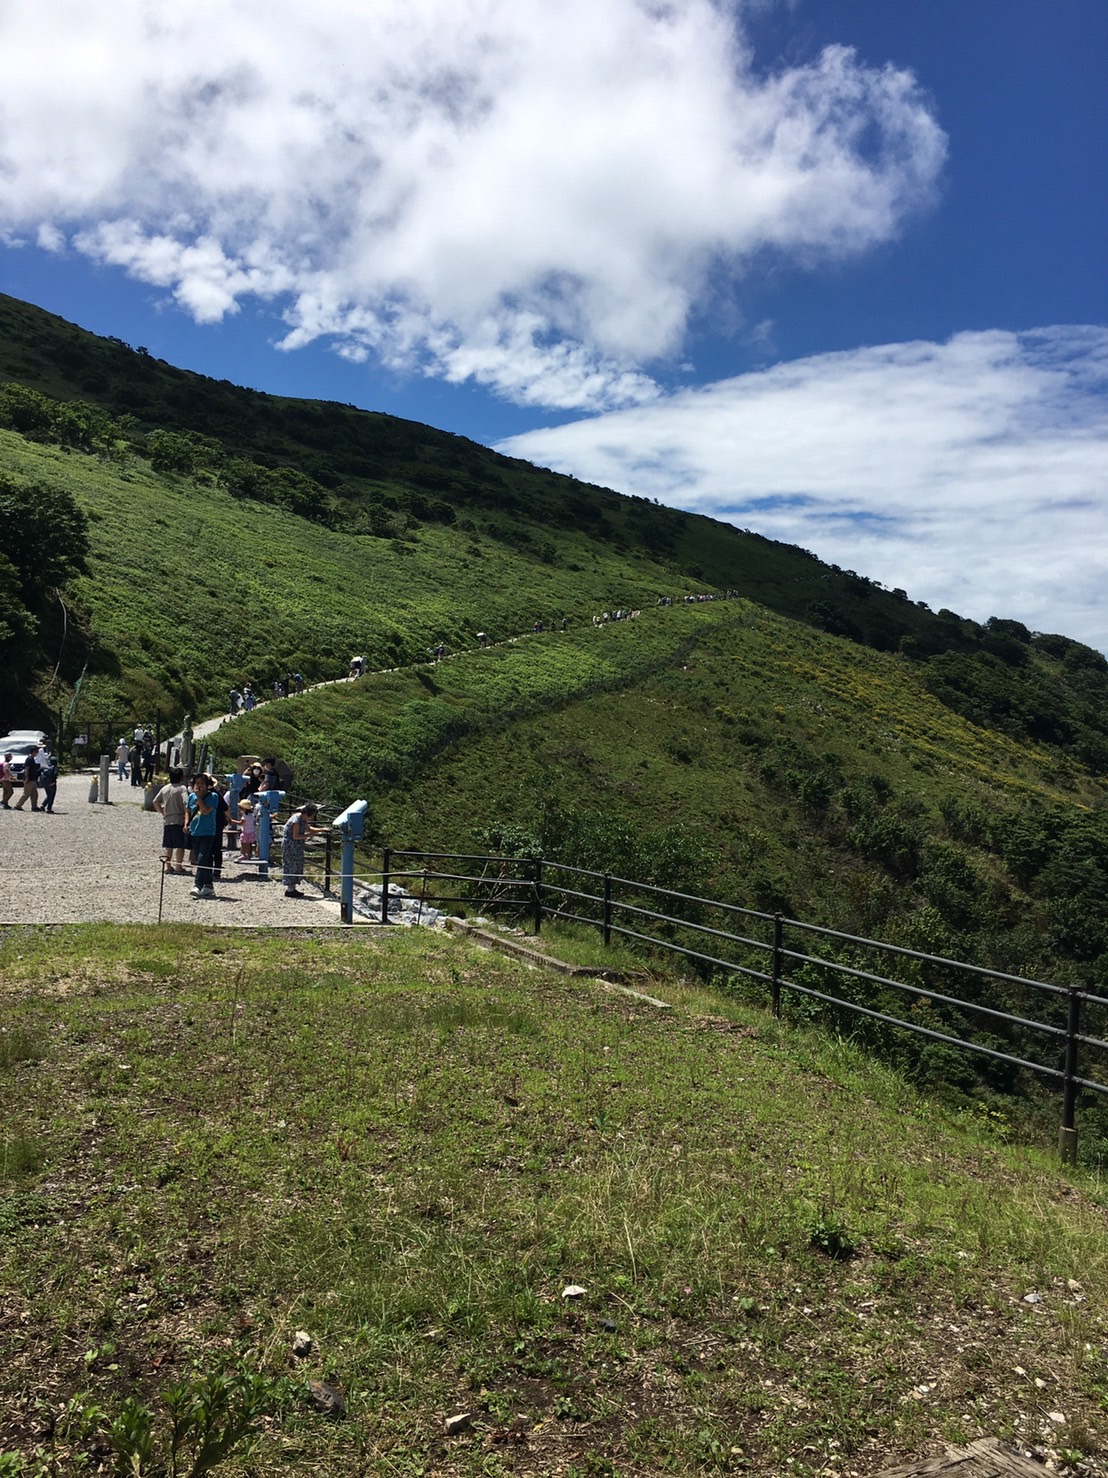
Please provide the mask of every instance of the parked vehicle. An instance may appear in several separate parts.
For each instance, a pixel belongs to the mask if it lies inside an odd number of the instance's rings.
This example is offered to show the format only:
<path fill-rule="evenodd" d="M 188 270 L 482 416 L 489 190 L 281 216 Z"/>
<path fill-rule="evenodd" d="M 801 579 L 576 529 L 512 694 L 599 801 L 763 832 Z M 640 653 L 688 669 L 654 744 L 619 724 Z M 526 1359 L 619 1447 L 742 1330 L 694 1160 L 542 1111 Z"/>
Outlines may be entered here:
<path fill-rule="evenodd" d="M 14 778 L 21 782 L 25 761 L 28 755 L 34 754 L 45 740 L 29 736 L 27 731 L 13 731 L 13 733 L 0 738 L 0 759 L 9 752 L 12 754 L 11 767 Z"/>

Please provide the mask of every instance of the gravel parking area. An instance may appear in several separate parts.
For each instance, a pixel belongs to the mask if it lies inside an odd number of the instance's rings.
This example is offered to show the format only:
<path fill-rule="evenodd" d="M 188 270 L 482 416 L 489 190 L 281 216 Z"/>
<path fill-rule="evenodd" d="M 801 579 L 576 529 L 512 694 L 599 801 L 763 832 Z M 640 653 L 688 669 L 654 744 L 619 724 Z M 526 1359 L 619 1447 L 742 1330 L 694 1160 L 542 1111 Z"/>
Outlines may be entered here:
<path fill-rule="evenodd" d="M 0 925 L 100 922 L 156 923 L 161 899 L 163 922 L 201 922 L 224 927 L 330 926 L 339 924 L 338 899 L 325 899 L 305 881 L 305 900 L 286 899 L 279 874 L 264 882 L 252 870 L 227 861 L 213 901 L 190 898 L 191 876 L 166 876 L 163 883 L 160 859 L 161 817 L 142 809 L 142 792 L 123 782 L 109 785 L 109 805 L 89 804 L 90 775 L 75 775 L 60 780 L 53 814 L 0 810 Z"/>

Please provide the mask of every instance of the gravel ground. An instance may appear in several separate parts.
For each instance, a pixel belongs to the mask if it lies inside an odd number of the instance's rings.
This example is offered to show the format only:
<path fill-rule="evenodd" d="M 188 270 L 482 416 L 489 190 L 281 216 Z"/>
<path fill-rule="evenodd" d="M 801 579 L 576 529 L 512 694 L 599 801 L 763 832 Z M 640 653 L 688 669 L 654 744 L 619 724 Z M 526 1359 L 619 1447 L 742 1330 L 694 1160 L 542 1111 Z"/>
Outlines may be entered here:
<path fill-rule="evenodd" d="M 223 880 L 215 881 L 216 899 L 203 901 L 191 899 L 192 877 L 172 875 L 162 879 L 160 859 L 161 817 L 141 809 L 141 791 L 113 780 L 109 788 L 109 805 L 88 804 L 91 775 L 62 776 L 53 814 L 0 810 L 0 925 L 99 922 L 155 923 L 158 919 L 160 894 L 164 922 L 195 922 L 230 927 L 330 926 L 339 924 L 338 900 L 325 899 L 306 881 L 306 900 L 286 899 L 279 875 L 263 882 L 249 869 L 225 861 Z"/>

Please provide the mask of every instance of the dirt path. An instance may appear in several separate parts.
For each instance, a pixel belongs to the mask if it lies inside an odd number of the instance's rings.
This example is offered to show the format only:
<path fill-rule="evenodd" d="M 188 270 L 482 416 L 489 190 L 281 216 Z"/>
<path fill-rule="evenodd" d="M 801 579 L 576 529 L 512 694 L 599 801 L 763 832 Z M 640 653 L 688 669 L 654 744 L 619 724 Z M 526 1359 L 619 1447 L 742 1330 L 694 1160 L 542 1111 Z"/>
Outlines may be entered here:
<path fill-rule="evenodd" d="M 142 809 L 141 791 L 112 780 L 108 805 L 89 804 L 89 775 L 62 776 L 53 814 L 0 810 L 0 925 L 104 921 L 142 923 L 157 922 L 163 882 L 160 863 L 161 817 Z M 338 922 L 338 902 L 319 899 L 318 890 L 304 884 L 310 896 L 303 901 L 285 898 L 279 872 L 265 882 L 245 868 L 227 862 L 213 901 L 191 899 L 192 877 L 171 875 L 164 879 L 163 920 L 241 927 L 294 925 L 307 928 Z"/>

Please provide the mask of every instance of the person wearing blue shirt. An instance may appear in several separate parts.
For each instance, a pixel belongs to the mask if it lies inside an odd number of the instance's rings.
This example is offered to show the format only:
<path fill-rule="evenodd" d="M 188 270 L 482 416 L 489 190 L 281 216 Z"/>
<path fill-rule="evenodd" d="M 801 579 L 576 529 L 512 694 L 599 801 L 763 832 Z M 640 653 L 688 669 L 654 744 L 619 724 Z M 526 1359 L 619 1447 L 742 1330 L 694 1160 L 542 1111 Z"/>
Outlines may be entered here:
<path fill-rule="evenodd" d="M 213 856 L 216 838 L 218 794 L 211 789 L 207 775 L 199 774 L 194 778 L 188 800 L 187 828 L 190 840 L 196 851 L 195 885 L 191 891 L 191 897 L 199 899 L 213 899 L 216 895 L 213 886 Z"/>

